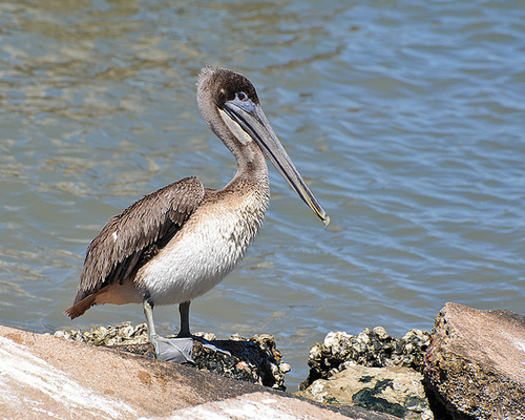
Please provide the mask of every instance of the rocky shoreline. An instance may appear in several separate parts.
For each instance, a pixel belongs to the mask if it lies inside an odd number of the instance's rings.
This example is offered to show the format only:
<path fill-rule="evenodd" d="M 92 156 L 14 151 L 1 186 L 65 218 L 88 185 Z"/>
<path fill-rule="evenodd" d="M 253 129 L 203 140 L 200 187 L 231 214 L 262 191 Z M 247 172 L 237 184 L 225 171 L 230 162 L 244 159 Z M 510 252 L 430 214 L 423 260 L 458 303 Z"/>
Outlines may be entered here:
<path fill-rule="evenodd" d="M 145 418 L 157 418 L 160 413 L 175 418 L 210 418 L 199 412 L 205 408 L 211 413 L 236 413 L 231 419 L 272 418 L 287 413 L 287 418 L 322 419 L 326 418 L 438 420 L 443 419 L 525 419 L 525 317 L 508 311 L 482 311 L 449 302 L 438 315 L 432 332 L 411 330 L 401 338 L 393 338 L 380 326 L 354 336 L 345 332 L 329 332 L 322 343 L 317 343 L 311 348 L 308 364 L 311 370 L 295 396 L 285 393 L 285 376 L 291 367 L 284 362 L 272 335 L 262 334 L 248 339 L 234 335 L 228 340 L 218 340 L 211 334 L 203 338 L 228 352 L 214 352 L 195 340 L 191 367 L 155 360 L 152 346 L 148 343 L 145 325 L 122 324 L 115 327 L 98 327 L 86 332 L 76 330 L 58 331 L 55 336 L 32 334 L 0 327 L 0 350 L 3 354 L 0 375 L 5 389 L 0 404 L 8 408 L 6 418 L 32 418 L 35 409 L 54 413 L 55 418 L 68 418 L 67 407 L 83 405 L 78 396 L 64 406 L 56 403 L 65 399 L 59 386 L 52 388 L 62 396 L 56 398 L 48 388 L 57 376 L 56 367 L 88 388 L 87 395 L 99 386 L 100 378 L 113 375 L 124 383 L 103 383 L 100 392 L 130 403 L 116 416 L 84 406 L 84 418 L 137 418 L 124 411 L 134 410 Z M 46 386 L 32 391 L 41 397 L 19 395 L 40 382 L 36 380 L 20 387 L 20 378 L 26 378 L 42 363 L 52 375 L 41 382 Z M 238 406 L 257 407 L 256 417 L 240 414 Z M 129 364 L 125 370 L 115 367 L 122 363 Z M 175 392 L 181 383 L 187 388 Z M 97 351 L 105 351 L 104 357 L 97 356 Z M 265 410 L 270 410 L 267 415 L 257 417 Z M 224 389 L 237 389 L 225 394 Z M 156 406 L 151 406 L 149 401 L 157 401 Z"/>
<path fill-rule="evenodd" d="M 456 420 L 492 419 L 525 420 L 525 317 L 507 310 L 482 311 L 453 303 L 447 303 L 437 316 L 432 332 L 412 330 L 399 340 L 389 336 L 382 327 L 366 330 L 356 336 L 341 332 L 330 332 L 322 343 L 318 343 L 311 348 L 309 361 L 310 373 L 298 394 L 324 404 L 339 406 L 346 405 L 358 406 L 404 419 L 441 420 L 451 419 Z"/>

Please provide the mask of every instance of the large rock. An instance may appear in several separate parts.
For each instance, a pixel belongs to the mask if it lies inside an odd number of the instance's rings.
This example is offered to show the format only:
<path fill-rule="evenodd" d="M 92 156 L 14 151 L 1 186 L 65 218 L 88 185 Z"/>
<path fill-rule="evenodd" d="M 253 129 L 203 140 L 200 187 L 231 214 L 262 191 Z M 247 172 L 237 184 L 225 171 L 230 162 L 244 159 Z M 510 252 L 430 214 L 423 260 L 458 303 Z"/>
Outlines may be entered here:
<path fill-rule="evenodd" d="M 525 419 L 525 317 L 506 310 L 481 311 L 453 303 L 447 303 L 436 319 L 432 341 L 426 355 L 424 373 L 428 390 L 436 398 L 436 404 L 446 411 L 446 418 L 459 419 Z"/>
<path fill-rule="evenodd" d="M 430 420 L 435 419 L 426 398 L 422 382 L 423 378 L 422 374 L 411 369 L 403 367 L 394 367 L 376 368 L 361 366 L 348 366 L 346 369 L 336 374 L 327 380 L 321 379 L 317 380 L 305 390 L 296 394 L 323 404 L 329 404 L 339 406 L 357 406 L 393 415 L 399 418 L 407 420 Z"/>
<path fill-rule="evenodd" d="M 65 340 L 48 335 L 35 334 L 0 326 L 0 418 L 21 420 L 32 419 L 155 419 L 159 418 L 186 419 L 234 418 L 240 420 L 253 420 L 263 418 L 319 420 L 356 419 L 384 420 L 392 417 L 363 411 L 345 411 L 346 417 L 340 413 L 322 408 L 288 394 L 251 383 L 231 379 L 207 372 L 203 372 L 184 366 L 74 341 Z"/>

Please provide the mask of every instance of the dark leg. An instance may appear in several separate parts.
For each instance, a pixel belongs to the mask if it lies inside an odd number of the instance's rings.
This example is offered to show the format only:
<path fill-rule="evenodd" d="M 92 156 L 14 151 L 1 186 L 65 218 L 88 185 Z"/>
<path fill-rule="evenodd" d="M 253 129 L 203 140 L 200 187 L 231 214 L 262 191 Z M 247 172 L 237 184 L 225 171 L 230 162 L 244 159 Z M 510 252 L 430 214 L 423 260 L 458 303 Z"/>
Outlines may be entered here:
<path fill-rule="evenodd" d="M 187 302 L 184 302 L 179 305 L 180 321 L 180 330 L 178 334 L 178 337 L 191 337 L 189 322 L 189 313 L 190 301 L 185 301 Z"/>
<path fill-rule="evenodd" d="M 231 354 L 227 351 L 216 346 L 210 342 L 201 337 L 192 335 L 190 331 L 189 322 L 189 313 L 190 301 L 187 301 L 179 304 L 180 320 L 180 331 L 176 337 L 189 337 L 202 343 L 203 346 L 213 351 L 223 353 L 229 355 Z"/>

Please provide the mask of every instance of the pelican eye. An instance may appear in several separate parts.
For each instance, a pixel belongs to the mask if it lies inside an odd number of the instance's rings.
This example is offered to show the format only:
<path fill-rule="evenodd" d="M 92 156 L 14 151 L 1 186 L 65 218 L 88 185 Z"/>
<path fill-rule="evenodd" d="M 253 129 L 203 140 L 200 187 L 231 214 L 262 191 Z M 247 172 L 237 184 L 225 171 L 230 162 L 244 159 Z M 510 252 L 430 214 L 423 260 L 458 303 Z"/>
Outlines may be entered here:
<path fill-rule="evenodd" d="M 247 101 L 249 99 L 247 94 L 246 93 L 241 91 L 236 94 L 237 99 L 238 99 L 243 102 Z"/>

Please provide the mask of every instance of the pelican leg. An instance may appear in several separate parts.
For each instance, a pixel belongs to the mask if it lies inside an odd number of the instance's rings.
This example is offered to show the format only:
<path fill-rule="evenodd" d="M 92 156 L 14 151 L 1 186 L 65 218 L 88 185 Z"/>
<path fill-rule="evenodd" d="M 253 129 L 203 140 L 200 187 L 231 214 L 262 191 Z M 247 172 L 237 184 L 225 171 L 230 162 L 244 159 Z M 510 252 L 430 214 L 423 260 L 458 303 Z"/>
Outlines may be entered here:
<path fill-rule="evenodd" d="M 185 301 L 187 302 L 184 302 L 179 305 L 180 321 L 180 330 L 178 334 L 178 337 L 191 337 L 191 334 L 189 324 L 189 313 L 190 301 Z"/>
<path fill-rule="evenodd" d="M 225 354 L 231 356 L 230 352 L 219 347 L 213 344 L 209 341 L 201 337 L 197 336 L 191 334 L 189 324 L 189 314 L 190 300 L 179 304 L 180 322 L 181 328 L 179 334 L 178 332 L 178 337 L 189 337 L 193 339 L 202 343 L 203 347 L 213 351 Z"/>
<path fill-rule="evenodd" d="M 147 323 L 148 333 L 148 338 L 150 342 L 154 347 L 157 358 L 163 360 L 176 363 L 186 363 L 184 362 L 194 363 L 191 355 L 193 347 L 193 341 L 191 337 L 172 338 L 170 339 L 159 336 L 156 332 L 153 319 L 153 303 L 146 297 L 143 302 L 144 311 Z"/>

